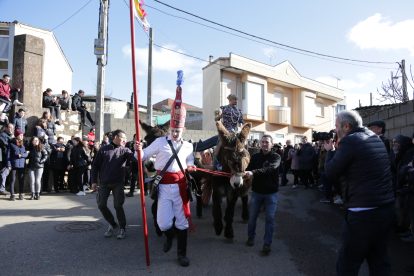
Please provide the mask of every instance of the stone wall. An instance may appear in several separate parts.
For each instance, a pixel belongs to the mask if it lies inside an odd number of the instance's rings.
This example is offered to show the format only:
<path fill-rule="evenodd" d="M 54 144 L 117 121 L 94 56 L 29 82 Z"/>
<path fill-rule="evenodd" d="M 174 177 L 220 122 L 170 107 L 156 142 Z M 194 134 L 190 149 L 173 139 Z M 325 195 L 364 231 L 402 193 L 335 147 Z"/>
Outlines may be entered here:
<path fill-rule="evenodd" d="M 386 132 L 384 136 L 391 140 L 394 136 L 398 135 L 402 135 L 412 137 L 414 132 L 414 101 L 412 100 L 407 102 L 391 105 L 387 105 L 380 107 L 375 108 L 374 112 L 367 113 L 364 108 L 360 108 L 356 109 L 361 115 L 363 120 L 363 124 L 366 125 L 371 122 L 375 120 L 384 120 L 386 124 Z"/>

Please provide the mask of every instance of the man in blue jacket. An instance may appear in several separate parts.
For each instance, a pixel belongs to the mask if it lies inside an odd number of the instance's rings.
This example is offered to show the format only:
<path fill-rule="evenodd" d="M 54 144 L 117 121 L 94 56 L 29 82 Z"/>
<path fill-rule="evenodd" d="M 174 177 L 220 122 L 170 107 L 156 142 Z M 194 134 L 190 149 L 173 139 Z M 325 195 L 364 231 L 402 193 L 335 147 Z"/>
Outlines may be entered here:
<path fill-rule="evenodd" d="M 347 210 L 342 230 L 342 244 L 338 254 L 337 267 L 337 275 L 357 275 L 361 265 L 366 258 L 369 266 L 370 275 L 390 275 L 391 267 L 390 260 L 387 253 L 388 238 L 396 221 L 396 210 L 390 170 L 390 164 L 386 148 L 380 138 L 373 132 L 362 126 L 362 119 L 356 111 L 341 111 L 337 116 L 336 122 L 337 148 L 333 147 L 333 141 L 325 142 L 325 149 L 328 151 L 325 164 L 325 171 L 330 182 L 341 180 L 344 206 Z"/>
<path fill-rule="evenodd" d="M 11 121 L 13 123 L 15 131 L 16 130 L 21 130 L 25 136 L 27 129 L 27 121 L 25 117 L 24 119 L 25 111 L 22 107 L 21 109 L 19 109 L 15 116 Z"/>

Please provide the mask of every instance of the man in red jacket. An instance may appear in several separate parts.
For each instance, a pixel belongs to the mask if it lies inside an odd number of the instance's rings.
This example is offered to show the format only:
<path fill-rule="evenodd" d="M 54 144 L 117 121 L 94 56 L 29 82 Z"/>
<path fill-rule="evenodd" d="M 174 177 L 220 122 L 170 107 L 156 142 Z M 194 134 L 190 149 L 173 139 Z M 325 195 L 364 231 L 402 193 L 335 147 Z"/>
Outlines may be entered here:
<path fill-rule="evenodd" d="M 94 146 L 93 145 L 95 141 L 95 129 L 93 128 L 91 128 L 89 133 L 87 135 L 88 141 L 90 146 Z"/>
<path fill-rule="evenodd" d="M 4 73 L 3 78 L 0 82 L 0 99 L 1 101 L 6 103 L 6 106 L 2 112 L 6 112 L 9 108 L 11 104 L 11 98 L 15 98 L 15 101 L 12 103 L 15 105 L 21 105 L 23 104 L 18 101 L 18 93 L 20 90 L 20 88 L 16 88 L 12 90 L 9 84 L 10 78 L 10 76 Z"/>

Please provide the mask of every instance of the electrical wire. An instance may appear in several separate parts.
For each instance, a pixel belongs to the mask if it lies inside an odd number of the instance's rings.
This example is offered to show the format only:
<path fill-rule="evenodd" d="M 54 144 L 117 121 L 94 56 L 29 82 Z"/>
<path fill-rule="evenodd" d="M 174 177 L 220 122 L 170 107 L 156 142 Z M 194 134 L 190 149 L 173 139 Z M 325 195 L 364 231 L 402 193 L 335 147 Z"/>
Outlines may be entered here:
<path fill-rule="evenodd" d="M 84 8 L 91 2 L 93 1 L 91 0 L 89 0 L 86 4 L 77 11 L 72 15 L 64 21 L 52 29 L 50 30 L 52 31 L 59 27 L 65 23 L 78 13 Z"/>
<path fill-rule="evenodd" d="M 173 9 L 200 19 L 211 23 L 231 30 L 237 32 L 241 33 L 245 35 L 249 36 L 262 40 L 281 46 L 285 47 L 299 51 L 305 52 L 316 55 L 337 59 L 350 61 L 364 63 L 385 64 L 393 64 L 396 62 L 382 62 L 370 61 L 358 60 L 333 56 L 310 51 L 298 48 L 280 43 L 273 41 L 254 35 L 235 29 L 224 25 L 204 18 L 199 16 L 180 9 L 174 7 L 158 0 L 153 0 L 172 9 Z"/>

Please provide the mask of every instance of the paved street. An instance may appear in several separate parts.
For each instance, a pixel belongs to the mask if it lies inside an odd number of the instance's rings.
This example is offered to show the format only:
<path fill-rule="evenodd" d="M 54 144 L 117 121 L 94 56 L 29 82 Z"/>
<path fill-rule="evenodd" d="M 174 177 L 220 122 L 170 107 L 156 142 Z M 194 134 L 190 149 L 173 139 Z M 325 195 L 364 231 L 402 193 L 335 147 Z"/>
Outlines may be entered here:
<path fill-rule="evenodd" d="M 146 267 L 139 194 L 132 198 L 126 198 L 125 208 L 127 217 L 127 236 L 125 240 L 118 240 L 114 237 L 106 239 L 103 235 L 107 226 L 96 206 L 95 196 L 91 194 L 79 197 L 69 193 L 42 195 L 40 201 L 9 201 L 7 197 L 1 195 L 0 202 L 1 210 L 0 229 L 1 275 L 135 275 L 145 273 L 149 275 L 236 275 L 335 275 L 335 266 L 337 251 L 340 245 L 341 228 L 345 211 L 340 209 L 338 205 L 318 203 L 323 194 L 314 188 L 306 190 L 300 188 L 295 190 L 291 188 L 291 181 L 287 187 L 281 187 L 279 194 L 274 237 L 271 255 L 265 255 L 261 252 L 264 229 L 264 213 L 260 215 L 258 222 L 258 233 L 255 246 L 251 248 L 245 246 L 247 227 L 241 220 L 241 200 L 237 206 L 234 225 L 235 233 L 235 244 L 227 244 L 223 236 L 216 237 L 212 225 L 211 204 L 205 208 L 202 219 L 193 218 L 197 233 L 189 233 L 188 252 L 191 267 L 185 268 L 179 266 L 176 256 L 176 239 L 171 251 L 167 253 L 162 252 L 163 239 L 156 236 L 150 211 L 152 201 L 147 197 L 147 207 L 151 267 Z M 404 266 L 414 261 L 413 256 L 414 247 L 410 244 L 403 244 L 393 233 L 390 244 L 390 253 L 393 266 L 393 275 L 412 275 L 404 271 Z M 70 232 L 61 232 L 65 227 L 58 225 L 76 221 L 102 223 L 103 227 L 92 231 L 76 233 Z M 363 265 L 360 275 L 368 275 L 367 265 Z M 192 203 L 192 213 L 195 214 L 195 204 Z M 113 205 L 112 198 L 108 204 Z"/>

